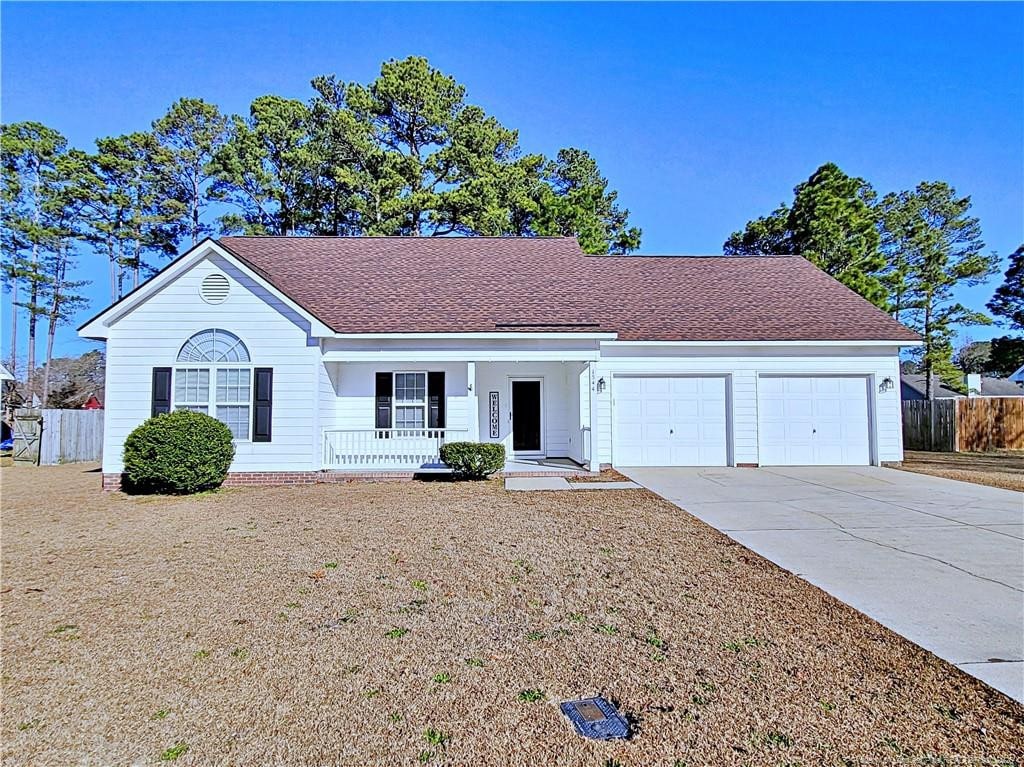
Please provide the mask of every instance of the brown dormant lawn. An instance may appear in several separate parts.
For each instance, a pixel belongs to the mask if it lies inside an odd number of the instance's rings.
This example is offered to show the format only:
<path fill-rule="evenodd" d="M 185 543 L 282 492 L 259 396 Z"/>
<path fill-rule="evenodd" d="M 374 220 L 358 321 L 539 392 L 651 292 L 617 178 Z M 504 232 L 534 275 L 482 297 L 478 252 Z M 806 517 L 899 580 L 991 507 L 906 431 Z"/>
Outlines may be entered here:
<path fill-rule="evenodd" d="M 386 483 L 227 490 L 191 498 L 135 497 L 99 492 L 99 474 L 68 466 L 2 472 L 3 763 L 14 765 L 374 765 L 378 764 L 551 765 L 1011 764 L 1024 757 L 1024 709 L 645 491 L 506 493 L 500 483 Z M 603 692 L 633 721 L 634 737 L 616 744 L 585 742 L 572 732 L 554 704 L 561 699 Z"/>
<path fill-rule="evenodd" d="M 995 487 L 1024 492 L 1024 451 L 1001 451 L 989 453 L 952 453 L 917 451 L 906 451 L 903 462 L 897 467 L 904 470 Z"/>

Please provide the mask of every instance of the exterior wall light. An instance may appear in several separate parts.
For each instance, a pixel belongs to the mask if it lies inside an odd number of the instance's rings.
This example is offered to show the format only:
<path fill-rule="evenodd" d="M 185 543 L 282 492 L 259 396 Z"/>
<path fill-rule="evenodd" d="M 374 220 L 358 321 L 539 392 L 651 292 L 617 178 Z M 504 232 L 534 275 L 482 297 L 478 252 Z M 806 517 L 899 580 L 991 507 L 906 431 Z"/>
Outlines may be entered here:
<path fill-rule="evenodd" d="M 600 393 L 604 391 L 606 384 L 605 379 L 602 377 L 597 380 L 597 391 Z"/>
<path fill-rule="evenodd" d="M 885 392 L 892 391 L 895 387 L 893 378 L 889 377 L 885 377 L 882 381 L 879 386 L 879 392 L 883 393 Z"/>

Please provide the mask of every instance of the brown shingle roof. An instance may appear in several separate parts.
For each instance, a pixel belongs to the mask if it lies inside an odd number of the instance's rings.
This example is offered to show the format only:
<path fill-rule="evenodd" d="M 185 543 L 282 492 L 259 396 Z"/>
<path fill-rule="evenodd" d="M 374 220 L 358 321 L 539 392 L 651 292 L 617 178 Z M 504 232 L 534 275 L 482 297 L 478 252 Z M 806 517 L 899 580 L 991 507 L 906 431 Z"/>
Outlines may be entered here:
<path fill-rule="evenodd" d="M 387 238 L 224 237 L 219 243 L 261 273 L 268 281 L 339 333 L 537 331 L 617 332 L 621 340 L 918 340 L 916 335 L 799 256 L 694 256 L 586 256 L 573 238 Z"/>

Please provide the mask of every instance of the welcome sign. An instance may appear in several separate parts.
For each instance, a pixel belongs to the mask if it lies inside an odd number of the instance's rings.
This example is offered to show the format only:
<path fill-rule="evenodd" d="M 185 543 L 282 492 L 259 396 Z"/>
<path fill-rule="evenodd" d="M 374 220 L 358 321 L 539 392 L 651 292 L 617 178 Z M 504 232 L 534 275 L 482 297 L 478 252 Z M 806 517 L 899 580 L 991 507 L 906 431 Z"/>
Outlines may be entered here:
<path fill-rule="evenodd" d="M 499 431 L 499 392 L 492 390 L 489 394 L 489 435 L 491 439 L 496 439 L 500 436 Z"/>

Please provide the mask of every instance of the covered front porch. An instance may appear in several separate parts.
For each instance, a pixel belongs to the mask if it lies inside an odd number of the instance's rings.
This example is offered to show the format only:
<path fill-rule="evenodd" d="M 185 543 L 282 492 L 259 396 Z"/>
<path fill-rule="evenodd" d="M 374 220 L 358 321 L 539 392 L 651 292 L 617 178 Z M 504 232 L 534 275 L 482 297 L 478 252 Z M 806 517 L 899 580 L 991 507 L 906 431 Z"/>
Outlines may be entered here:
<path fill-rule="evenodd" d="M 448 442 L 463 441 L 499 443 L 506 448 L 505 474 L 559 474 L 590 470 L 591 389 L 595 384 L 596 349 L 575 349 L 556 354 L 548 350 L 535 349 L 510 355 L 507 351 L 478 352 L 476 359 L 453 359 L 466 351 L 414 355 L 348 349 L 324 353 L 319 410 L 322 439 L 322 470 L 337 472 L 447 472 L 440 458 L 440 447 Z"/>
<path fill-rule="evenodd" d="M 418 430 L 397 429 L 387 430 L 324 430 L 324 460 L 322 469 L 326 471 L 359 473 L 376 472 L 411 472 L 417 474 L 449 473 L 450 469 L 440 460 L 440 448 L 446 442 L 467 441 L 467 431 L 430 429 Z M 524 457 L 506 453 L 507 457 L 501 475 L 550 475 L 555 476 L 590 472 L 587 464 L 567 457 Z"/>

